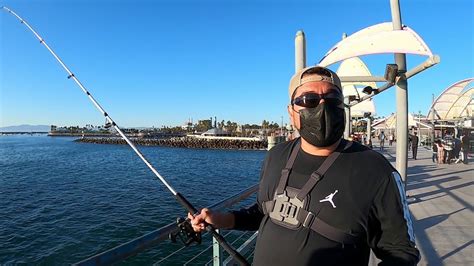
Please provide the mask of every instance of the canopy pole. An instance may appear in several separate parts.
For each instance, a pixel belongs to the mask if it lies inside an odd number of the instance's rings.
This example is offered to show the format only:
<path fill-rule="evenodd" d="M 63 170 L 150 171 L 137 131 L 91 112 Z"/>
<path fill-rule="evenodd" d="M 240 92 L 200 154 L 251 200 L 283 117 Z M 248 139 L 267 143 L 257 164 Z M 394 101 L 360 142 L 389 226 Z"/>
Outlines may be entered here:
<path fill-rule="evenodd" d="M 406 188 L 408 150 L 408 85 L 406 75 L 406 54 L 395 54 L 395 62 L 398 66 L 398 70 L 399 74 L 395 84 L 396 88 L 396 105 L 397 109 L 396 114 L 396 132 L 397 136 L 396 149 L 396 168 L 400 174 Z M 399 0 L 390 0 L 393 29 L 396 30 L 402 30 L 402 23 Z"/>

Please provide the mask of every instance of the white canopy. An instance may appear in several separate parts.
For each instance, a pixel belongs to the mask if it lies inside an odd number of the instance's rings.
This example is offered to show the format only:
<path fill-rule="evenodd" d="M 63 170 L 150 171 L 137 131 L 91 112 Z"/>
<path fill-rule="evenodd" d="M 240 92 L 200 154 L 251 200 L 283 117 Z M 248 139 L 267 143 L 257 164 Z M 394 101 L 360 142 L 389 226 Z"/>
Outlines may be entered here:
<path fill-rule="evenodd" d="M 343 76 L 372 76 L 369 70 L 363 61 L 358 57 L 354 57 L 345 60 L 342 62 L 337 71 L 337 74 L 342 77 Z M 378 85 L 374 82 L 342 82 L 344 96 L 351 96 L 353 95 L 359 98 L 363 96 L 362 88 L 356 86 L 370 86 L 375 89 Z M 373 116 L 376 113 L 374 101 L 372 99 L 368 99 L 356 105 L 351 107 L 351 117 L 363 117 L 365 112 L 370 112 Z"/>
<path fill-rule="evenodd" d="M 395 114 L 390 115 L 390 116 L 378 121 L 374 122 L 373 127 L 375 129 L 395 129 L 396 127 L 396 114 Z M 416 122 L 412 114 L 408 114 L 408 127 L 416 127 L 417 125 L 417 120 Z"/>
<path fill-rule="evenodd" d="M 428 113 L 428 118 L 433 119 L 450 120 L 459 118 L 470 117 L 474 116 L 474 102 L 473 98 L 474 94 L 474 87 L 469 88 L 469 84 L 474 81 L 474 78 L 470 78 L 463 80 L 459 81 L 450 86 L 441 93 L 431 106 Z"/>
<path fill-rule="evenodd" d="M 432 52 L 420 36 L 410 28 L 405 25 L 402 30 L 394 30 L 391 22 L 382 23 L 374 25 L 361 30 L 345 38 L 334 46 L 329 51 L 322 59 L 318 65 L 327 66 L 343 60 L 357 56 L 373 54 L 390 53 L 395 53 L 416 54 L 420 55 L 433 56 Z"/>

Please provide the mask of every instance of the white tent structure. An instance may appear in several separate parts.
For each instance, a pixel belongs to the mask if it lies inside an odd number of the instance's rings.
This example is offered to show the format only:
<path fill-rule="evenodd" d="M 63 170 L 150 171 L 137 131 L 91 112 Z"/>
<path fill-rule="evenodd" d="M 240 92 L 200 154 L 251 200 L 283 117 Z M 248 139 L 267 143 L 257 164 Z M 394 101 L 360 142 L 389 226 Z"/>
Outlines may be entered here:
<path fill-rule="evenodd" d="M 398 53 L 424 55 L 426 56 L 433 57 L 431 50 L 417 33 L 407 26 L 403 26 L 402 30 L 394 30 L 392 22 L 385 22 L 365 28 L 345 38 L 330 49 L 318 64 L 322 66 L 327 66 L 343 60 L 357 56 L 374 54 L 389 53 Z"/>
<path fill-rule="evenodd" d="M 422 122 L 422 121 L 416 118 L 412 114 L 408 114 L 408 127 L 411 133 L 417 132 L 422 142 L 429 140 L 433 129 L 432 125 L 426 123 L 426 121 Z M 394 135 L 395 138 L 397 138 L 396 134 L 397 122 L 396 114 L 393 114 L 388 117 L 374 122 L 373 128 L 375 132 L 375 135 L 379 135 L 383 130 L 385 134 Z"/>
<path fill-rule="evenodd" d="M 368 77 L 372 76 L 368 68 L 362 60 L 358 57 L 353 57 L 343 61 L 339 67 L 337 73 L 340 77 L 347 76 L 361 76 Z M 343 90 L 344 97 L 350 96 L 354 96 L 359 100 L 363 94 L 362 89 L 366 86 L 370 86 L 373 88 L 377 88 L 376 82 L 342 82 Z M 370 112 L 373 117 L 376 113 L 375 105 L 372 98 L 363 101 L 359 104 L 351 107 L 351 117 L 364 117 L 364 113 Z"/>
<path fill-rule="evenodd" d="M 427 117 L 433 120 L 456 120 L 470 118 L 474 118 L 474 87 L 469 86 L 474 80 L 474 78 L 469 78 L 457 82 L 445 89 L 437 98 L 433 103 L 430 108 Z"/>
<path fill-rule="evenodd" d="M 396 114 L 395 114 L 390 115 L 390 116 L 374 122 L 373 127 L 376 130 L 385 130 L 390 129 L 394 130 L 397 126 L 397 123 Z M 418 121 L 416 121 L 412 114 L 408 114 L 408 124 L 409 128 L 416 127 L 418 127 Z"/>

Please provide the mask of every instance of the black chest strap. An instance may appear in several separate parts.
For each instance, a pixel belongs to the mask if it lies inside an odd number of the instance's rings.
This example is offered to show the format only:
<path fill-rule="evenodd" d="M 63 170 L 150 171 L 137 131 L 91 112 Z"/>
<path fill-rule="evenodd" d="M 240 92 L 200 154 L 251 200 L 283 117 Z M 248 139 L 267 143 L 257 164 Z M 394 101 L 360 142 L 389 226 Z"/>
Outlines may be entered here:
<path fill-rule="evenodd" d="M 352 144 L 352 142 L 342 139 L 335 151 L 329 155 L 321 165 L 316 171 L 312 173 L 309 179 L 298 194 L 297 197 L 301 202 L 322 178 L 325 173 L 340 155 L 341 151 L 348 149 Z M 287 185 L 288 179 L 301 146 L 301 137 L 295 143 L 292 149 L 289 157 L 285 166 L 282 170 L 278 185 L 274 193 L 277 195 L 283 194 L 285 189 Z M 264 202 L 263 207 L 264 214 L 272 210 L 275 202 L 272 200 Z"/>
<path fill-rule="evenodd" d="M 300 191 L 297 196 L 298 200 L 303 200 L 315 186 L 324 176 L 326 172 L 333 164 L 341 154 L 342 151 L 348 149 L 352 144 L 352 142 L 341 139 L 340 143 L 334 152 L 329 155 L 317 170 L 312 173 L 309 179 Z"/>
<path fill-rule="evenodd" d="M 302 201 L 322 178 L 326 172 L 333 164 L 341 154 L 342 151 L 348 149 L 352 144 L 352 142 L 341 139 L 340 143 L 334 152 L 329 155 L 317 170 L 312 173 L 309 179 L 302 188 L 298 194 L 297 198 Z M 285 166 L 282 170 L 280 179 L 278 185 L 276 189 L 276 194 L 282 194 L 286 187 L 290 174 L 299 151 L 301 146 L 301 139 L 296 141 L 288 160 Z"/>
<path fill-rule="evenodd" d="M 317 217 L 318 210 L 316 214 L 302 208 L 298 210 L 297 219 L 303 226 L 312 230 L 327 238 L 340 243 L 347 244 L 355 244 L 359 242 L 360 238 L 352 234 L 332 226 Z M 297 195 L 298 200 L 303 201 L 310 192 L 323 177 L 326 172 L 333 164 L 341 154 L 341 152 L 349 148 L 352 144 L 352 142 L 342 139 L 335 151 L 329 155 L 317 170 L 311 174 L 309 179 L 302 188 Z M 301 140 L 298 139 L 292 149 L 291 153 L 287 162 L 281 173 L 281 177 L 275 192 L 276 196 L 284 193 L 290 174 L 298 153 L 301 146 Z M 263 202 L 263 208 L 264 214 L 267 214 L 273 210 L 275 204 L 275 200 Z"/>

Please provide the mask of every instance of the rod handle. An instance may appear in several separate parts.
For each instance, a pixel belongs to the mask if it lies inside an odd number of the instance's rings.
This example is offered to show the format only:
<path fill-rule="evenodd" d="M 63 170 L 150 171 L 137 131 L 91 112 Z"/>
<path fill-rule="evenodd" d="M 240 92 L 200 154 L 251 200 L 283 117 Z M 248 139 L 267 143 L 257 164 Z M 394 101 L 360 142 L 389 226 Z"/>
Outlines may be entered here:
<path fill-rule="evenodd" d="M 224 238 L 223 236 L 218 233 L 212 225 L 207 225 L 206 227 L 206 231 L 210 232 L 212 235 L 225 250 L 241 265 L 246 266 L 250 266 L 250 265 L 244 257 L 230 246 Z M 198 211 L 186 198 L 179 193 L 176 193 L 175 197 L 180 204 L 190 213 L 196 214 Z"/>

